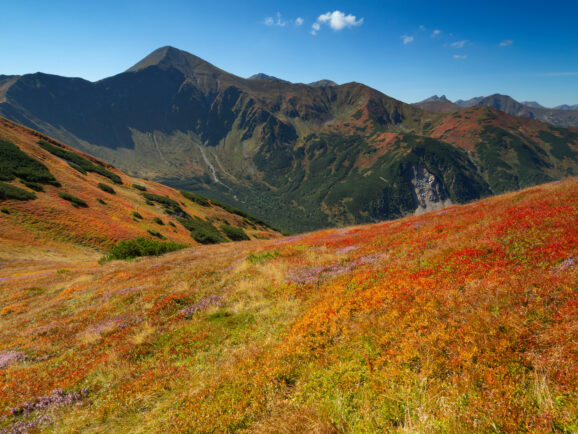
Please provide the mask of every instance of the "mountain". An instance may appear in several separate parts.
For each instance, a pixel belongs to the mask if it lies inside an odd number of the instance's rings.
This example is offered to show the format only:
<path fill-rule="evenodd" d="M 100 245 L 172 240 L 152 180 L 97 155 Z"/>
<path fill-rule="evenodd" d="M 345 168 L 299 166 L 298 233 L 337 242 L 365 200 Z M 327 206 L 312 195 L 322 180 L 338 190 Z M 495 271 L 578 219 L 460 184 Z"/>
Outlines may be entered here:
<path fill-rule="evenodd" d="M 559 110 L 578 110 L 578 104 L 574 105 L 562 105 L 554 107 L 554 109 Z"/>
<path fill-rule="evenodd" d="M 257 73 L 259 74 L 254 74 L 253 76 L 249 77 L 249 80 L 257 80 L 255 79 L 264 80 L 269 80 L 287 83 L 291 83 L 289 81 L 283 80 L 279 78 L 261 73 Z"/>
<path fill-rule="evenodd" d="M 316 87 L 327 87 L 338 86 L 338 84 L 333 81 L 325 79 L 323 79 L 310 83 L 309 82 L 309 86 Z"/>
<path fill-rule="evenodd" d="M 0 257 L 0 400 L 3 410 L 0 427 L 3 432 L 205 432 L 308 433 L 431 432 L 575 432 L 578 361 L 576 357 L 576 284 L 578 277 L 578 179 L 574 178 L 464 205 L 378 224 L 320 231 L 286 238 L 197 247 L 139 261 L 99 263 L 71 252 L 57 260 L 48 253 L 19 259 Z"/>
<path fill-rule="evenodd" d="M 506 95 L 495 94 L 485 97 L 477 97 L 466 101 L 460 100 L 456 101 L 455 104 L 465 107 L 486 106 L 491 107 L 515 116 L 530 118 L 539 120 L 543 122 L 558 126 L 578 126 L 578 110 L 569 107 L 568 111 L 557 108 L 552 109 L 543 107 L 539 104 L 534 102 L 529 102 L 521 103 Z"/>
<path fill-rule="evenodd" d="M 0 245 L 0 257 L 14 256 L 23 249 L 29 253 L 33 245 L 37 250 L 65 251 L 104 251 L 120 241 L 145 237 L 166 240 L 193 245 L 201 243 L 230 241 L 229 231 L 247 234 L 247 239 L 276 237 L 277 233 L 266 224 L 242 212 L 198 196 L 179 192 L 169 187 L 150 181 L 131 177 L 102 161 L 79 152 L 42 134 L 0 117 Z"/>
<path fill-rule="evenodd" d="M 532 108 L 544 109 L 545 107 L 538 103 L 539 102 L 531 101 L 524 101 L 520 103 L 522 104 Z"/>
<path fill-rule="evenodd" d="M 456 111 L 461 109 L 462 107 L 448 100 L 445 95 L 440 96 L 435 95 L 431 97 L 417 103 L 411 104 L 422 109 L 430 111 L 439 112 L 451 112 Z"/>
<path fill-rule="evenodd" d="M 81 151 L 101 158 L 130 174 L 212 197 L 247 211 L 286 230 L 297 231 L 378 221 L 442 207 L 450 203 L 463 203 L 493 194 L 577 174 L 578 130 L 554 127 L 529 119 L 516 118 L 483 106 L 456 113 L 436 113 L 406 104 L 356 82 L 324 87 L 266 79 L 245 79 L 226 72 L 193 55 L 168 46 L 155 51 L 124 73 L 95 82 L 36 73 L 15 78 L 4 92 L 6 100 L 0 104 L 0 114 L 70 144 Z"/>

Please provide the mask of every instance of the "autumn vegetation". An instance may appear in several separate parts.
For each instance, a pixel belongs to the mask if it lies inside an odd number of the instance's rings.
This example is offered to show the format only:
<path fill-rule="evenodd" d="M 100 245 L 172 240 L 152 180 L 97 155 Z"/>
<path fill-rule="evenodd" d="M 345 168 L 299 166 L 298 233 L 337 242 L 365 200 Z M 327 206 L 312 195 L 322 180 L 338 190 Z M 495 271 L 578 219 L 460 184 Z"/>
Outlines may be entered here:
<path fill-rule="evenodd" d="M 158 256 L 103 262 L 83 247 L 60 256 L 45 250 L 33 256 L 10 257 L 3 242 L 0 248 L 0 431 L 37 430 L 56 432 L 389 432 L 577 432 L 578 428 L 578 362 L 575 351 L 578 340 L 578 180 L 573 178 L 460 206 L 376 224 L 318 231 L 284 238 L 191 247 Z M 153 222 L 145 206 L 144 224 Z M 154 208 L 166 207 L 154 197 Z"/>

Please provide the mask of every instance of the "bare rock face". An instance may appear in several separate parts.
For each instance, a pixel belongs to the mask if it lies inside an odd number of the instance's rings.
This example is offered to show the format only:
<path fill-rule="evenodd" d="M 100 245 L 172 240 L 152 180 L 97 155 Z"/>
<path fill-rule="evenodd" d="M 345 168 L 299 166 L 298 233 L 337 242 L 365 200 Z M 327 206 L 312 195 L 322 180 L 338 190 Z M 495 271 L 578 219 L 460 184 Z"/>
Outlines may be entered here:
<path fill-rule="evenodd" d="M 430 211 L 439 209 L 452 204 L 444 187 L 433 174 L 428 171 L 426 166 L 422 163 L 417 164 L 419 165 L 413 167 L 413 176 L 411 182 L 413 187 L 415 198 L 418 204 L 418 208 L 415 210 L 415 214 L 419 214 Z"/>

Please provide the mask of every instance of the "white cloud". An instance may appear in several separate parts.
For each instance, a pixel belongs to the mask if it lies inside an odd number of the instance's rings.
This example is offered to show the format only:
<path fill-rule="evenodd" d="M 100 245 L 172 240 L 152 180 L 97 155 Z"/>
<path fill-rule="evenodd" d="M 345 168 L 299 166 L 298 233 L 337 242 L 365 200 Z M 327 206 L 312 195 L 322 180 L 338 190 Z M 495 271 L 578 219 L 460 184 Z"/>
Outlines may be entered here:
<path fill-rule="evenodd" d="M 319 31 L 321 27 L 319 23 L 313 23 L 311 33 L 312 35 L 316 35 L 318 31 Z"/>
<path fill-rule="evenodd" d="M 296 17 L 295 23 L 297 26 L 301 26 L 304 22 L 304 19 L 302 17 L 298 17 L 297 19 Z"/>
<path fill-rule="evenodd" d="M 463 41 L 459 41 L 449 44 L 454 48 L 462 48 L 470 41 L 466 40 L 461 40 Z"/>
<path fill-rule="evenodd" d="M 467 59 L 467 55 L 462 55 L 454 54 L 453 57 L 454 59 L 459 60 L 463 60 Z"/>
<path fill-rule="evenodd" d="M 432 32 L 431 37 L 435 37 L 440 35 L 441 34 L 441 30 L 437 29 L 436 29 Z"/>
<path fill-rule="evenodd" d="M 419 28 L 419 30 L 423 31 L 424 30 L 427 28 L 423 25 L 420 25 Z"/>
<path fill-rule="evenodd" d="M 403 44 L 404 45 L 406 45 L 414 41 L 414 37 L 413 36 L 403 35 L 401 37 Z"/>
<path fill-rule="evenodd" d="M 280 12 L 277 12 L 275 18 L 273 17 L 266 17 L 264 23 L 268 26 L 274 26 L 285 27 L 287 23 L 287 21 L 283 20 L 282 16 Z"/>
<path fill-rule="evenodd" d="M 339 31 L 345 28 L 349 28 L 363 24 L 363 18 L 357 19 L 357 17 L 351 14 L 346 14 L 337 10 L 332 12 L 328 12 L 319 16 L 316 21 L 312 26 L 312 30 L 311 32 L 314 36 L 320 29 L 322 24 L 327 25 L 335 31 Z"/>
<path fill-rule="evenodd" d="M 501 47 L 505 47 L 510 46 L 513 44 L 513 40 L 504 40 L 499 43 L 500 48 Z"/>

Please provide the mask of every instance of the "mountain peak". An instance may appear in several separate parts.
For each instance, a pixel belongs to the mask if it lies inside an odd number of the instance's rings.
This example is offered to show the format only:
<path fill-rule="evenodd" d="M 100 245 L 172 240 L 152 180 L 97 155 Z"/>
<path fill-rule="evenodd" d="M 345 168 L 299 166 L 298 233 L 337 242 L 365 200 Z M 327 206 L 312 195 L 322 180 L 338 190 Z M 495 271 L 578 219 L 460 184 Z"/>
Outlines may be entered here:
<path fill-rule="evenodd" d="M 156 66 L 162 69 L 167 69 L 171 67 L 178 69 L 186 75 L 189 75 L 201 67 L 217 70 L 219 69 L 202 59 L 187 52 L 171 46 L 164 46 L 154 51 L 126 71 L 127 72 L 136 72 L 152 66 Z"/>
<path fill-rule="evenodd" d="M 281 79 L 277 77 L 265 74 L 266 73 L 257 73 L 248 78 L 248 79 L 253 80 L 268 80 L 286 83 L 290 83 L 289 81 Z"/>
<path fill-rule="evenodd" d="M 308 84 L 310 85 L 308 86 L 317 87 L 328 87 L 337 86 L 339 85 L 335 82 L 331 80 L 326 79 L 322 79 Z"/>
<path fill-rule="evenodd" d="M 430 102 L 443 101 L 450 102 L 445 95 L 437 96 L 439 95 L 434 95 L 420 102 L 423 103 Z"/>

